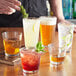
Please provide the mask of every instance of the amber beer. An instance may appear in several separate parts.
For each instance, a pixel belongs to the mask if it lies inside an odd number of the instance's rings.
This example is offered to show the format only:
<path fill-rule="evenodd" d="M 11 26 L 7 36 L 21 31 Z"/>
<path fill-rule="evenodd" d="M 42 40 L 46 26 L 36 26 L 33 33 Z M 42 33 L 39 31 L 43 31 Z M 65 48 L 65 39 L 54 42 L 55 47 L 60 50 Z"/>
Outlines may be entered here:
<path fill-rule="evenodd" d="M 49 44 L 53 43 L 55 35 L 55 31 L 56 21 L 56 17 L 43 17 L 41 20 L 40 24 L 40 28 L 41 38 L 42 43 L 44 46 L 48 46 Z"/>
<path fill-rule="evenodd" d="M 40 27 L 41 35 L 42 44 L 46 46 L 49 44 L 53 42 L 55 33 L 55 25 L 42 25 L 41 23 Z"/>

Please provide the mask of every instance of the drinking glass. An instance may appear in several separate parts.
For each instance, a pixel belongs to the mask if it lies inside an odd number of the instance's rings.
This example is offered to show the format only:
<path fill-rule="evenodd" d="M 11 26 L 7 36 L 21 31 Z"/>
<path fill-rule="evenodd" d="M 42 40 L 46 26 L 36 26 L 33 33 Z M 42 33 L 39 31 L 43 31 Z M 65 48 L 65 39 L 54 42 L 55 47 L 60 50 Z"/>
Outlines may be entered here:
<path fill-rule="evenodd" d="M 59 45 L 57 41 L 56 43 L 54 43 L 50 45 L 48 45 L 49 52 L 50 56 L 50 63 L 53 65 L 58 65 L 63 63 L 64 61 L 64 60 L 66 53 L 66 49 L 64 48 L 59 47 Z"/>
<path fill-rule="evenodd" d="M 55 17 L 46 17 L 42 16 L 44 17 L 40 17 L 40 31 L 42 44 L 45 46 L 49 46 L 48 45 L 53 43 L 54 41 L 55 34 L 55 30 L 57 18 Z"/>
<path fill-rule="evenodd" d="M 26 73 L 33 73 L 38 71 L 40 63 L 40 58 L 41 54 L 34 51 L 36 50 L 32 48 L 33 49 L 27 49 L 24 47 L 20 49 L 20 53 L 22 64 L 23 71 L 24 75 Z"/>
<path fill-rule="evenodd" d="M 19 55 L 19 49 L 21 45 L 22 35 L 22 33 L 20 32 L 3 32 L 2 34 L 4 47 L 5 51 L 5 55 L 8 56 L 14 56 Z"/>
<path fill-rule="evenodd" d="M 66 46 L 67 46 L 66 50 L 67 48 L 66 52 L 69 53 L 71 52 L 72 48 L 73 35 L 74 28 L 74 24 L 73 24 L 69 22 L 63 22 L 65 23 L 61 22 L 59 24 L 58 22 L 58 27 L 59 39 L 59 46 L 63 48 Z"/>
<path fill-rule="evenodd" d="M 24 18 L 23 20 L 23 24 L 24 34 L 25 44 L 26 48 L 35 47 L 38 41 L 39 37 L 39 31 L 40 23 L 39 19 L 33 18 Z"/>

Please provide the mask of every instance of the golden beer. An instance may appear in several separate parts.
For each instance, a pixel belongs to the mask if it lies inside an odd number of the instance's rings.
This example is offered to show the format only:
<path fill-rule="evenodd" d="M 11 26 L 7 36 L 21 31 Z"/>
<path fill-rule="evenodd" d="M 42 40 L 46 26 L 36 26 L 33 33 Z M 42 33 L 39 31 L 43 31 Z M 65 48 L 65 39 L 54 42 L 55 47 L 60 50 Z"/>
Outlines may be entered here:
<path fill-rule="evenodd" d="M 42 25 L 41 23 L 40 27 L 41 35 L 42 44 L 46 46 L 49 44 L 53 42 L 55 33 L 55 25 L 50 26 L 52 25 Z"/>
<path fill-rule="evenodd" d="M 41 38 L 42 44 L 45 46 L 49 46 L 47 45 L 53 43 L 55 35 L 55 30 L 56 22 L 56 18 L 51 18 L 53 17 L 49 18 L 51 17 L 48 18 L 48 17 L 44 18 L 43 18 L 40 23 L 40 28 Z"/>

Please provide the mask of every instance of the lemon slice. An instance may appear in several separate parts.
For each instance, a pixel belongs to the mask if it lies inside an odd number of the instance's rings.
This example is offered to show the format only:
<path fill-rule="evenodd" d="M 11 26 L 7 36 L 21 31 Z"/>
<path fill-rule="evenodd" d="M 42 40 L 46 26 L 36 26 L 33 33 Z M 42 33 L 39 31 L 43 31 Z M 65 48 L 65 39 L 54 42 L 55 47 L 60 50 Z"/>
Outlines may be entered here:
<path fill-rule="evenodd" d="M 66 41 L 67 36 L 63 36 L 62 39 L 62 40 Z"/>
<path fill-rule="evenodd" d="M 35 24 L 37 23 L 34 23 L 33 26 L 33 32 L 35 32 Z"/>
<path fill-rule="evenodd" d="M 72 34 L 69 34 L 67 37 L 67 46 L 70 47 L 72 43 L 71 39 L 72 41 Z"/>

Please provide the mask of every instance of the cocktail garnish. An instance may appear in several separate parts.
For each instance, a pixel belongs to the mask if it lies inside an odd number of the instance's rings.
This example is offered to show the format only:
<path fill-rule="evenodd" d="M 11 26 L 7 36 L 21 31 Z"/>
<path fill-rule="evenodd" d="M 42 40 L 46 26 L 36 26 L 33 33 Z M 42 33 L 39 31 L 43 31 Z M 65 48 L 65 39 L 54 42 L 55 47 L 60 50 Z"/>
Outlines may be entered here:
<path fill-rule="evenodd" d="M 23 18 L 28 18 L 28 14 L 26 12 L 25 7 L 24 9 L 23 5 L 20 6 L 21 10 L 21 11 Z"/>
<path fill-rule="evenodd" d="M 47 51 L 44 51 L 44 47 L 42 45 L 41 41 L 37 43 L 36 48 L 36 52 L 42 52 L 40 51 L 45 52 Z"/>

